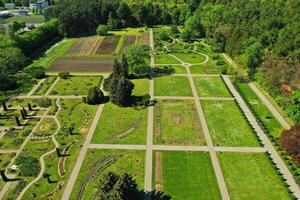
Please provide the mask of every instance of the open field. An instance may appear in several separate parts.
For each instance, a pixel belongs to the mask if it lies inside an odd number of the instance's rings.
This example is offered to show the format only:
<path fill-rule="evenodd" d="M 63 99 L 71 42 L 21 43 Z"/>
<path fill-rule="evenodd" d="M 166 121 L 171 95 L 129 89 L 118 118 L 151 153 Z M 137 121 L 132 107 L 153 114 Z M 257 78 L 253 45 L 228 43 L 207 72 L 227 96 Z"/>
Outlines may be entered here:
<path fill-rule="evenodd" d="M 92 140 L 92 143 L 105 144 L 146 144 L 146 136 L 147 114 L 147 109 L 143 109 L 139 110 L 133 108 L 127 107 L 129 108 L 121 108 L 108 102 L 105 106 Z"/>
<path fill-rule="evenodd" d="M 216 146 L 261 146 L 254 132 L 248 123 L 238 107 L 235 101 L 211 101 L 201 100 L 204 111 L 213 141 Z"/>
<path fill-rule="evenodd" d="M 168 54 L 166 53 L 159 53 L 161 54 L 156 54 L 155 57 L 155 64 L 180 64 L 180 62 Z"/>
<path fill-rule="evenodd" d="M 132 79 L 132 84 L 133 82 L 135 86 L 133 92 L 132 90 L 133 95 L 137 96 L 141 96 L 149 93 L 149 86 L 150 82 L 149 79 Z"/>
<path fill-rule="evenodd" d="M 193 64 L 196 63 L 203 63 L 201 62 L 205 61 L 205 57 L 202 55 L 197 53 L 189 52 L 188 54 L 186 53 L 173 53 L 173 55 L 174 55 L 184 62 Z"/>
<path fill-rule="evenodd" d="M 166 100 L 164 101 L 160 101 L 156 104 L 155 109 L 155 127 L 154 131 L 156 144 L 177 145 L 204 145 L 204 139 L 200 120 L 197 111 L 194 101 L 178 101 Z"/>
<path fill-rule="evenodd" d="M 115 35 L 113 36 L 105 36 L 101 44 L 97 50 L 96 49 L 96 54 L 113 54 L 118 44 L 120 37 L 120 36 Z"/>
<path fill-rule="evenodd" d="M 213 168 L 211 164 L 209 154 L 202 152 L 177 152 L 163 151 L 154 153 L 153 159 L 156 166 L 154 171 L 153 171 L 155 179 L 154 180 L 155 186 L 161 185 L 161 188 L 164 193 L 172 197 L 172 199 L 205 200 L 222 200 L 216 179 Z M 161 160 L 160 167 L 157 166 L 158 164 L 156 158 L 157 153 L 161 153 Z M 161 168 L 160 171 L 162 180 L 157 180 L 157 175 L 159 168 Z"/>
<path fill-rule="evenodd" d="M 72 193 L 71 199 L 78 199 L 78 197 L 82 197 L 82 199 L 90 199 L 93 197 L 97 184 L 104 174 L 108 172 L 114 172 L 118 174 L 124 173 L 128 173 L 132 175 L 137 182 L 139 189 L 143 189 L 144 169 L 144 157 L 145 153 L 142 151 L 136 151 L 124 150 L 120 151 L 116 150 L 96 150 L 91 149 L 87 153 L 85 160 L 81 169 L 75 185 L 73 191 L 77 191 Z M 91 178 L 91 181 L 87 181 L 87 178 Z M 82 193 L 78 192 L 82 190 Z"/>
<path fill-rule="evenodd" d="M 194 77 L 194 81 L 197 88 L 198 93 L 199 97 L 232 97 L 232 96 L 227 88 L 224 83 L 221 77 Z"/>
<path fill-rule="evenodd" d="M 159 77 L 155 78 L 155 82 L 154 86 L 155 92 L 155 96 L 192 96 L 192 93 L 189 81 L 187 77 L 175 76 L 162 76 L 164 77 Z"/>
<path fill-rule="evenodd" d="M 215 61 L 211 59 L 209 59 L 208 62 L 200 65 L 196 65 L 190 66 L 190 70 L 192 74 L 220 74 L 224 72 L 225 68 L 222 66 L 217 66 Z"/>
<path fill-rule="evenodd" d="M 88 89 L 94 86 L 101 86 L 102 76 L 92 76 L 88 77 L 72 76 L 70 78 L 64 79 L 60 79 L 55 86 L 51 92 L 52 95 L 87 95 L 87 93 Z"/>
<path fill-rule="evenodd" d="M 52 72 L 60 72 L 65 71 L 70 72 L 68 71 L 83 72 L 111 72 L 113 64 L 114 59 L 112 57 L 108 58 L 90 57 L 73 57 L 75 58 L 69 57 L 64 57 L 62 58 L 58 58 L 50 69 L 49 71 Z"/>
<path fill-rule="evenodd" d="M 178 65 L 174 65 L 170 66 L 156 66 L 156 68 L 158 68 L 164 71 L 165 71 L 177 74 L 186 74 L 187 72 L 186 68 L 184 66 Z"/>
<path fill-rule="evenodd" d="M 241 200 L 264 199 L 293 199 L 283 181 L 276 171 L 274 167 L 266 154 L 260 153 L 219 153 L 218 156 L 220 163 L 229 192 L 231 200 Z"/>

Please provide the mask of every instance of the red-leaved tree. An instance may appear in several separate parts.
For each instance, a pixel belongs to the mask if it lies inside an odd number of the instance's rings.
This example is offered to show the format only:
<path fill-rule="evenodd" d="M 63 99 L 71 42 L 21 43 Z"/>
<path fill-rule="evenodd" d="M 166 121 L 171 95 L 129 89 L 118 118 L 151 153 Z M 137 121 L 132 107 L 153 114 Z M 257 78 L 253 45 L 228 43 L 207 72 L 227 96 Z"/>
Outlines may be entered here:
<path fill-rule="evenodd" d="M 284 130 L 281 135 L 280 138 L 280 144 L 282 148 L 289 152 L 292 156 L 293 160 L 297 161 L 295 162 L 300 162 L 300 124 L 296 124 L 288 130 Z"/>

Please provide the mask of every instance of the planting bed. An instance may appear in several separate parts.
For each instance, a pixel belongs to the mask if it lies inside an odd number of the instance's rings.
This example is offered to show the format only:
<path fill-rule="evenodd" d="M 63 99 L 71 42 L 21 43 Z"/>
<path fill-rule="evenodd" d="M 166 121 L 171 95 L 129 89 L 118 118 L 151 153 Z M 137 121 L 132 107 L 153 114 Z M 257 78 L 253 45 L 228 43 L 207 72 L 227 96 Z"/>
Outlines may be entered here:
<path fill-rule="evenodd" d="M 192 96 L 192 93 L 189 81 L 187 77 L 179 76 L 165 76 L 163 77 L 159 77 L 155 78 L 154 91 L 155 89 L 155 96 Z"/>
<path fill-rule="evenodd" d="M 135 43 L 136 39 L 136 36 L 126 35 L 125 38 L 125 40 L 121 49 L 121 53 L 125 53 L 127 48 L 129 48 L 127 47 Z"/>
<path fill-rule="evenodd" d="M 232 97 L 232 96 L 227 88 L 224 83 L 221 77 L 217 76 L 218 77 L 195 77 L 193 78 L 198 92 L 199 97 Z"/>
<path fill-rule="evenodd" d="M 259 146 L 261 145 L 251 127 L 248 123 L 238 107 L 235 101 L 223 101 L 201 100 L 203 106 L 205 115 L 213 141 L 216 146 Z"/>
<path fill-rule="evenodd" d="M 126 108 L 121 108 L 108 102 L 105 106 L 92 139 L 92 143 L 104 144 L 108 143 L 109 144 L 146 144 L 146 137 L 147 115 L 147 109 L 138 110 L 130 107 Z"/>
<path fill-rule="evenodd" d="M 106 36 L 103 40 L 101 44 L 97 50 L 96 49 L 96 54 L 113 54 L 115 50 L 116 46 L 117 47 L 119 39 L 120 39 L 120 36 L 116 35 L 112 36 Z"/>
<path fill-rule="evenodd" d="M 155 135 L 155 144 L 178 145 L 204 145 L 204 139 L 201 124 L 195 104 L 193 101 L 187 101 L 163 100 L 165 101 L 160 101 L 156 104 L 154 117 L 155 125 L 154 133 Z"/>

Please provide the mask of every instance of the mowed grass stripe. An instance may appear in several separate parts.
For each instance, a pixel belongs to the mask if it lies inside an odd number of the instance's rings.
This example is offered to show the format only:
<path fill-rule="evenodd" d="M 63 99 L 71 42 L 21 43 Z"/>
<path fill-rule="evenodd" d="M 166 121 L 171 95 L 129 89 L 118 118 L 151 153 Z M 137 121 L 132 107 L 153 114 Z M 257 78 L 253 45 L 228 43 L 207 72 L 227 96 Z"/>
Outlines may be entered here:
<path fill-rule="evenodd" d="M 213 141 L 216 146 L 233 146 L 237 147 L 242 146 L 250 146 L 248 147 L 257 146 L 261 146 L 261 145 L 256 136 L 253 130 L 246 120 L 235 101 L 225 101 L 205 100 L 201 101 L 204 111 L 205 115 Z"/>
<path fill-rule="evenodd" d="M 219 153 L 218 156 L 225 180 L 230 196 L 231 200 L 269 200 L 273 199 L 280 200 L 286 200 L 293 199 L 284 183 L 283 179 L 279 176 L 271 162 L 266 154 L 262 153 L 230 153 Z"/>
<path fill-rule="evenodd" d="M 210 159 L 209 154 L 205 152 L 176 152 L 162 151 L 162 187 L 165 194 L 170 196 L 174 199 L 187 200 L 220 200 L 221 196 L 219 190 L 215 175 Z"/>
<path fill-rule="evenodd" d="M 198 92 L 199 97 L 232 97 L 232 96 L 228 89 L 225 85 L 221 77 L 195 77 L 193 78 Z"/>

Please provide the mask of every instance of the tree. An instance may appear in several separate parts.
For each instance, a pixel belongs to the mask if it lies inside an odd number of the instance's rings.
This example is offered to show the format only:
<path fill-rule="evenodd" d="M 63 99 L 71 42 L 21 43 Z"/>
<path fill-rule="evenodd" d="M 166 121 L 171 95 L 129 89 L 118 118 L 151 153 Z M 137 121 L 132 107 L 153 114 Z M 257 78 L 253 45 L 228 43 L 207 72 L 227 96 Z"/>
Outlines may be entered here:
<path fill-rule="evenodd" d="M 9 23 L 8 28 L 9 26 L 9 32 L 10 36 L 15 37 L 15 34 L 22 29 L 24 29 L 26 26 L 25 22 L 17 21 L 11 21 L 13 22 Z"/>
<path fill-rule="evenodd" d="M 131 12 L 129 7 L 127 3 L 126 2 L 122 2 L 117 10 L 117 12 L 116 12 L 118 17 L 120 18 L 122 22 L 122 26 L 125 27 L 127 26 L 129 22 L 128 23 L 128 18 L 129 20 L 131 16 Z"/>
<path fill-rule="evenodd" d="M 134 88 L 134 84 L 127 78 L 123 76 L 119 77 L 113 77 L 111 84 L 111 96 L 110 98 L 111 102 L 121 107 L 123 107 L 131 105 L 132 101 L 132 91 Z"/>
<path fill-rule="evenodd" d="M 133 200 L 133 199 L 137 200 L 142 199 L 142 197 L 138 189 L 137 184 L 133 177 L 130 175 L 125 173 L 125 174 L 118 175 L 111 172 L 105 174 L 102 179 L 101 178 L 97 186 L 97 192 L 96 196 L 100 199 L 111 200 Z"/>
<path fill-rule="evenodd" d="M 104 101 L 104 95 L 100 88 L 98 87 L 93 87 L 89 89 L 88 94 L 85 100 L 85 103 L 94 105 L 103 103 Z"/>
<path fill-rule="evenodd" d="M 30 155 L 22 154 L 16 158 L 16 165 L 17 165 L 21 175 L 27 177 L 32 177 L 37 176 L 40 171 L 40 165 L 38 159 Z"/>
<path fill-rule="evenodd" d="M 181 34 L 181 38 L 186 41 L 190 41 L 198 39 L 205 37 L 206 33 L 204 26 L 201 24 L 201 20 L 199 16 L 197 15 L 193 15 L 192 17 L 188 18 L 186 22 L 183 30 Z"/>
<path fill-rule="evenodd" d="M 101 36 L 107 35 L 107 34 L 109 30 L 107 25 L 100 24 L 97 29 L 97 34 Z"/>
<path fill-rule="evenodd" d="M 120 23 L 119 19 L 115 17 L 115 16 L 111 11 L 108 18 L 108 20 L 107 25 L 109 29 L 110 30 L 114 30 L 120 28 Z"/>
<path fill-rule="evenodd" d="M 295 161 L 300 162 L 300 124 L 296 124 L 288 130 L 284 130 L 281 135 L 280 138 L 280 143 L 281 147 L 290 153 Z"/>
<path fill-rule="evenodd" d="M 40 79 L 44 78 L 46 75 L 45 71 L 46 71 L 44 67 L 40 66 L 35 66 L 34 64 L 33 66 L 27 67 L 24 69 L 24 73 L 25 72 L 33 77 L 33 78 Z"/>
<path fill-rule="evenodd" d="M 129 67 L 129 71 L 130 73 L 139 74 L 144 74 L 149 73 L 150 69 L 150 68 L 149 64 L 148 66 L 146 60 L 149 59 L 150 55 L 150 50 L 149 46 L 137 44 L 135 45 L 130 45 L 127 50 L 127 54 L 126 54 L 128 62 Z"/>

